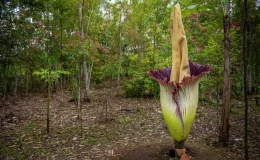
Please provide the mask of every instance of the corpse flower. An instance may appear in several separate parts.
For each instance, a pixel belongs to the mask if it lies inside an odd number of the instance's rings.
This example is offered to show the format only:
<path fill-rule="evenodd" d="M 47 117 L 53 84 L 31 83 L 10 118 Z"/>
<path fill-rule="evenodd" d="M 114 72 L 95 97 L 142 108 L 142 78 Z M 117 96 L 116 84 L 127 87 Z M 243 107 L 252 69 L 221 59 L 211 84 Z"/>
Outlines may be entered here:
<path fill-rule="evenodd" d="M 150 76 L 160 84 L 160 101 L 164 118 L 170 133 L 173 138 L 175 142 L 175 148 L 183 148 L 184 142 L 190 131 L 193 121 L 195 117 L 198 103 L 198 94 L 199 80 L 205 73 L 209 72 L 210 68 L 208 65 L 204 66 L 196 64 L 191 61 L 189 61 L 191 76 L 184 77 L 181 83 L 175 83 L 170 80 L 170 76 L 172 67 L 156 71 L 149 70 Z"/>
<path fill-rule="evenodd" d="M 170 133 L 173 138 L 175 142 L 175 148 L 180 149 L 184 148 L 184 143 L 189 133 L 196 114 L 197 106 L 198 105 L 199 83 L 200 78 L 205 74 L 210 71 L 210 66 L 206 65 L 204 66 L 193 62 L 188 60 L 188 53 L 186 37 L 183 25 L 182 24 L 180 6 L 178 4 L 174 6 L 171 18 L 172 44 L 172 67 L 155 71 L 151 70 L 148 72 L 153 79 L 159 83 L 160 87 L 160 101 L 164 118 Z"/>

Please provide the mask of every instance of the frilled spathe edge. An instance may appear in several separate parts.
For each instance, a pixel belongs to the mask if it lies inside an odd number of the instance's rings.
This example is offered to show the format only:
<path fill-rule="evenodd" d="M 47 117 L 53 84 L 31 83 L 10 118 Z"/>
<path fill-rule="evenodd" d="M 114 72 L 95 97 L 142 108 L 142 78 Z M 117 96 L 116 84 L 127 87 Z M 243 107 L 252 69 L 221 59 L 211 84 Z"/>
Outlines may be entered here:
<path fill-rule="evenodd" d="M 203 65 L 197 64 L 193 62 L 190 59 L 189 63 L 191 76 L 185 77 L 183 79 L 181 83 L 174 82 L 170 82 L 170 78 L 172 66 L 165 69 L 161 69 L 156 71 L 152 70 L 149 70 L 148 73 L 154 80 L 163 85 L 167 85 L 170 87 L 176 88 L 183 87 L 191 83 L 193 83 L 200 79 L 203 75 L 209 72 L 211 68 L 209 65 Z"/>

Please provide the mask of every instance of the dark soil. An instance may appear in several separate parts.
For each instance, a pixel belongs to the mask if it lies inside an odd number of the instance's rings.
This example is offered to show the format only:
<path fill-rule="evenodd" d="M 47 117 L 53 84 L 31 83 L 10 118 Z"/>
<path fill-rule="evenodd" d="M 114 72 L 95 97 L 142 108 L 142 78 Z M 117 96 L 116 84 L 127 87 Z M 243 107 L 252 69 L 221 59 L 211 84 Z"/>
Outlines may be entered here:
<path fill-rule="evenodd" d="M 151 160 L 169 160 L 171 157 L 173 160 L 175 153 L 173 152 L 175 152 L 172 144 L 158 144 L 154 143 L 146 146 L 140 146 L 135 149 L 129 151 L 123 155 L 119 158 L 115 158 L 115 159 L 124 160 Z M 186 143 L 187 152 L 192 158 L 194 160 L 228 160 L 229 156 L 222 153 L 219 153 L 215 151 L 208 148 L 203 147 L 197 144 L 196 145 L 188 143 L 187 145 Z"/>
<path fill-rule="evenodd" d="M 167 130 L 166 126 L 163 120 L 159 101 L 154 99 L 132 98 L 124 98 L 121 91 L 113 89 L 97 89 L 92 92 L 92 101 L 89 103 L 82 102 L 82 123 L 83 127 L 81 136 L 80 122 L 77 118 L 77 110 L 76 106 L 73 102 L 69 102 L 71 96 L 69 91 L 64 92 L 64 98 L 61 97 L 61 92 L 53 93 L 51 103 L 51 123 L 50 133 L 46 135 L 46 123 L 45 119 L 46 99 L 45 93 L 41 94 L 37 93 L 26 95 L 8 96 L 6 100 L 1 100 L 0 109 L 0 159 L 82 159 L 86 160 L 90 159 L 99 160 L 105 159 L 140 160 L 167 160 L 171 159 L 169 151 L 173 149 L 173 141 Z M 219 127 L 221 105 L 216 105 L 215 101 L 206 101 L 200 102 L 197 115 L 187 141 L 185 142 L 188 154 L 192 156 L 194 160 L 214 160 L 237 159 L 243 159 L 244 153 L 243 141 L 244 129 L 244 111 L 242 101 L 232 99 L 230 142 L 228 148 L 223 148 L 218 142 L 218 125 Z M 255 160 L 259 159 L 260 155 L 260 132 L 259 128 L 260 120 L 260 110 L 254 106 L 253 99 L 250 99 L 249 138 L 249 143 L 250 159 Z"/>

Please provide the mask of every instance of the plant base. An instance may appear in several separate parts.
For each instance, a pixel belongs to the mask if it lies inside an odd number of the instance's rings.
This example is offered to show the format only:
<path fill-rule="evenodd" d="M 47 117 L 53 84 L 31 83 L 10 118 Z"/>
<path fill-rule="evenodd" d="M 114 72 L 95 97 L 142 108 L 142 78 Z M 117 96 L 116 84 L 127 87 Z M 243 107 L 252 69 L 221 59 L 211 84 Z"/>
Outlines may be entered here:
<path fill-rule="evenodd" d="M 184 144 L 185 140 L 181 141 L 175 141 L 174 139 L 175 149 L 184 149 Z"/>

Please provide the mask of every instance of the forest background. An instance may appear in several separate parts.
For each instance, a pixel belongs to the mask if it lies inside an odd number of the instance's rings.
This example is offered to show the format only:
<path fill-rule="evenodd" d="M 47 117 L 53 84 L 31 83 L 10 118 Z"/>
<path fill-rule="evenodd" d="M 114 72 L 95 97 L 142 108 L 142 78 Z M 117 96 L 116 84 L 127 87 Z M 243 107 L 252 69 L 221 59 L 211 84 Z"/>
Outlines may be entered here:
<path fill-rule="evenodd" d="M 147 70 L 152 69 L 157 69 L 171 66 L 171 45 L 169 25 L 169 16 L 175 2 L 169 0 L 159 1 L 118 1 L 114 2 L 97 0 L 71 1 L 54 0 L 50 1 L 39 1 L 18 0 L 13 1 L 1 1 L 1 48 L 0 57 L 1 63 L 0 67 L 1 75 L 1 96 L 4 97 L 6 93 L 21 91 L 24 92 L 44 90 L 45 85 L 39 76 L 35 76 L 36 71 L 46 70 L 56 71 L 61 70 L 70 73 L 55 79 L 55 86 L 67 85 L 71 87 L 74 98 L 76 98 L 76 88 L 80 66 L 84 64 L 84 71 L 81 76 L 85 77 L 91 76 L 91 87 L 97 85 L 104 81 L 118 81 L 118 86 L 122 87 L 126 95 L 131 97 L 158 96 L 158 85 L 148 77 Z M 183 10 L 183 21 L 187 36 L 189 51 L 189 59 L 201 64 L 208 64 L 212 66 L 211 72 L 203 81 L 200 86 L 201 92 L 207 91 L 212 95 L 216 96 L 222 93 L 224 56 L 223 51 L 223 31 L 224 1 L 195 1 L 190 0 L 181 2 Z M 231 2 L 230 26 L 231 30 L 231 96 L 243 95 L 243 59 L 242 50 L 243 2 L 239 0 Z M 247 35 L 250 40 L 250 61 L 248 69 L 249 88 L 259 89 L 259 50 L 258 46 L 259 36 L 259 6 L 257 1 L 249 1 L 248 19 L 250 31 Z"/>
<path fill-rule="evenodd" d="M 87 102 L 91 101 L 91 93 L 97 88 L 105 87 L 123 89 L 125 97 L 148 97 L 159 98 L 159 85 L 151 79 L 147 73 L 148 69 L 158 69 L 165 68 L 171 65 L 171 50 L 170 17 L 173 5 L 179 2 L 181 3 L 183 20 L 188 42 L 189 59 L 197 63 L 210 65 L 212 69 L 210 73 L 203 78 L 200 87 L 200 101 L 216 107 L 222 104 L 224 77 L 224 26 L 223 22 L 227 1 L 223 0 L 216 1 L 206 0 L 201 1 L 188 0 L 182 1 L 160 0 L 120 0 L 114 1 L 99 0 L 1 0 L 0 9 L 0 66 L 1 98 L 5 99 L 6 95 L 16 95 L 20 93 L 35 93 L 49 90 L 49 103 L 51 91 L 60 90 L 63 96 L 63 90 L 69 89 L 71 94 L 71 101 L 77 102 L 79 118 L 81 107 L 81 97 Z M 248 86 L 248 95 L 254 95 L 257 106 L 259 105 L 260 75 L 260 59 L 258 43 L 260 42 L 260 20 L 259 1 L 251 0 L 247 2 L 246 21 L 245 16 L 244 0 L 233 0 L 230 4 L 229 20 L 231 49 L 230 60 L 230 91 L 231 99 L 244 96 L 244 83 L 243 78 L 244 72 Z M 244 25 L 246 25 L 246 55 L 247 63 L 244 63 L 243 49 Z"/>

